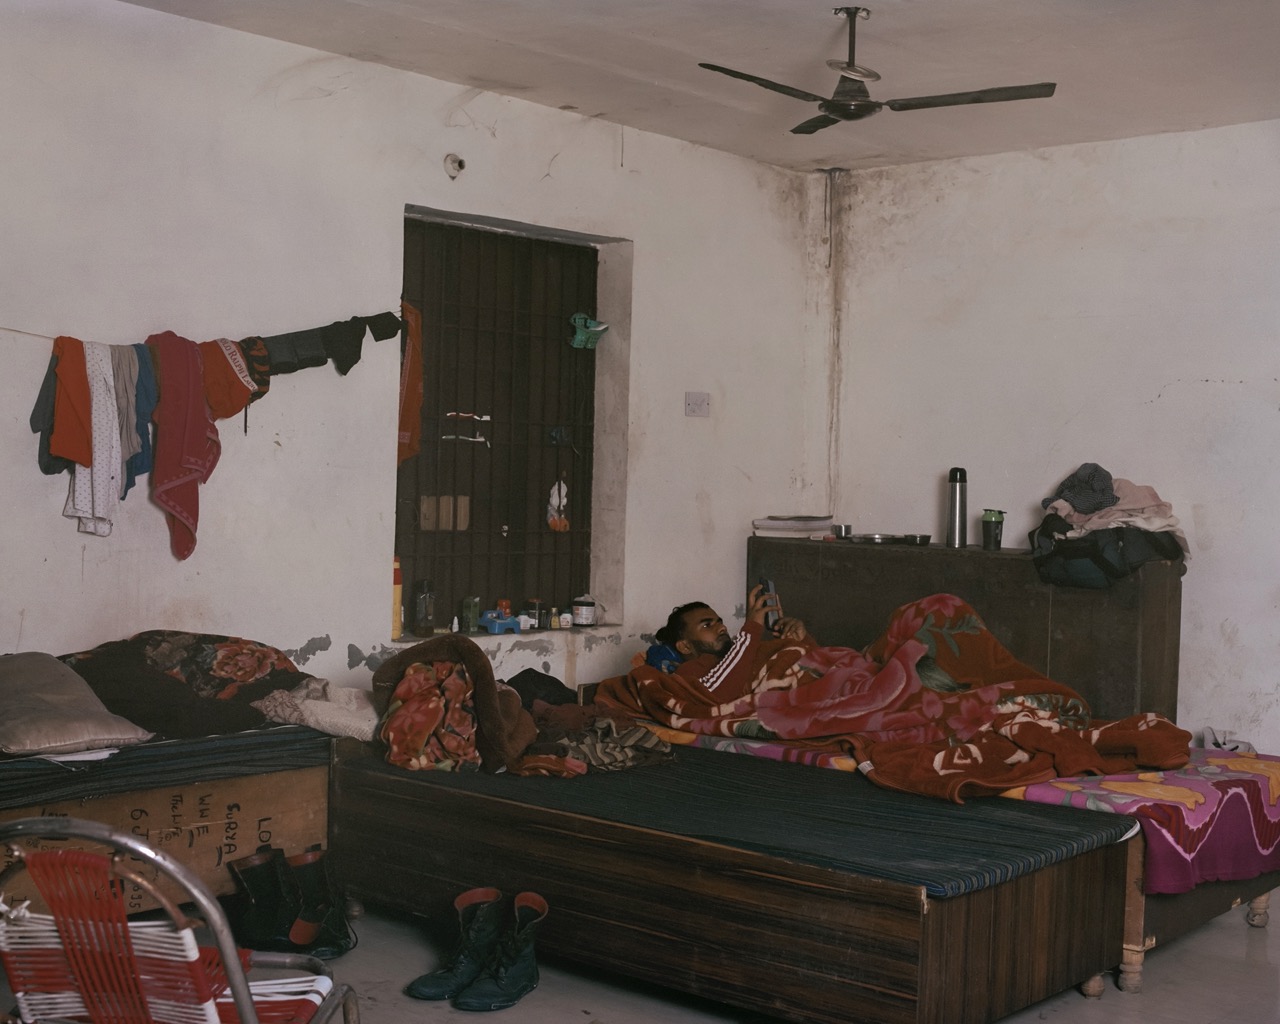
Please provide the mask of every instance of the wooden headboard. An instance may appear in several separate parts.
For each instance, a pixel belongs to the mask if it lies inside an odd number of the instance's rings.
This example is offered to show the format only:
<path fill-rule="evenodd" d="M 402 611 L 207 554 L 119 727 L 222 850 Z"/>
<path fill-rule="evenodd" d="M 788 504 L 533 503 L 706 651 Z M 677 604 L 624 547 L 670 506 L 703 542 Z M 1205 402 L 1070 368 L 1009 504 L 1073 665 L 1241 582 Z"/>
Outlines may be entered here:
<path fill-rule="evenodd" d="M 893 609 L 931 593 L 953 593 L 972 605 L 998 639 L 1022 662 L 1081 693 L 1099 719 L 1115 719 L 1142 712 L 1158 712 L 1176 721 L 1183 563 L 1154 561 L 1104 591 L 1059 587 L 1040 582 L 1027 550 L 985 551 L 977 547 L 955 548 L 754 537 L 748 539 L 747 587 L 764 577 L 774 580 L 786 614 L 801 617 L 822 644 L 862 648 L 882 631 Z"/>

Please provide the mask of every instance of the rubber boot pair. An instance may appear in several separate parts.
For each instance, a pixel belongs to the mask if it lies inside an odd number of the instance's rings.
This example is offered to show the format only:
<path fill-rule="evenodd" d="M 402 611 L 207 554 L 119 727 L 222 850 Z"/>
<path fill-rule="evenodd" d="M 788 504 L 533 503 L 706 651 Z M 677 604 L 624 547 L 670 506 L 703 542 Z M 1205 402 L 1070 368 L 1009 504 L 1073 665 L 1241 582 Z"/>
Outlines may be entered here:
<path fill-rule="evenodd" d="M 356 943 L 347 922 L 344 903 L 329 874 L 325 852 L 318 844 L 299 854 L 285 858 L 301 896 L 301 907 L 289 930 L 288 937 L 295 949 L 321 959 L 332 959 L 350 950 Z"/>
<path fill-rule="evenodd" d="M 304 953 L 326 959 L 334 958 L 349 950 L 354 944 L 341 901 L 329 877 L 323 850 L 317 845 L 298 855 L 288 857 L 279 849 L 263 844 L 251 855 L 228 863 L 228 868 L 239 886 L 240 906 L 228 905 L 228 913 L 237 941 L 247 948 L 265 951 Z"/>
<path fill-rule="evenodd" d="M 539 979 L 534 947 L 537 928 L 548 912 L 547 902 L 536 893 L 522 892 L 508 905 L 497 888 L 485 887 L 470 890 L 459 895 L 454 902 L 460 925 L 459 943 L 448 964 L 440 970 L 420 976 L 406 987 L 406 995 L 423 1000 L 449 1000 L 455 1009 L 470 1011 L 493 1011 L 510 1007 L 535 988 Z"/>
<path fill-rule="evenodd" d="M 290 949 L 289 933 L 301 910 L 302 904 L 300 889 L 287 863 L 283 850 L 263 844 L 251 855 L 227 863 L 228 869 L 236 881 L 241 899 L 239 912 L 228 912 L 237 942 L 247 948 L 266 951 L 280 951 Z"/>

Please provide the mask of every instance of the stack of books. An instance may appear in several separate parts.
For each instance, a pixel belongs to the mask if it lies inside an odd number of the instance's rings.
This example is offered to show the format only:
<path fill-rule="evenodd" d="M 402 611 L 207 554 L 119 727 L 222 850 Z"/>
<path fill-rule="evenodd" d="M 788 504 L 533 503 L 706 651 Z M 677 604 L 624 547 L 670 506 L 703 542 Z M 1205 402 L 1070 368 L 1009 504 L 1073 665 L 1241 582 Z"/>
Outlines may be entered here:
<path fill-rule="evenodd" d="M 787 537 L 798 539 L 819 539 L 831 533 L 833 516 L 773 515 L 752 520 L 753 532 L 755 536 Z"/>

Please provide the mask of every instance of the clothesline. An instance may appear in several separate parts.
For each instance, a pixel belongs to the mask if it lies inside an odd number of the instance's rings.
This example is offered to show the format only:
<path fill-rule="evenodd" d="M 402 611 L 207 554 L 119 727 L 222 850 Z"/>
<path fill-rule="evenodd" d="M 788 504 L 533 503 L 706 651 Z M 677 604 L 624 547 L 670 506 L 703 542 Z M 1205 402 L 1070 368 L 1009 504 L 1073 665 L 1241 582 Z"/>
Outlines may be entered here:
<path fill-rule="evenodd" d="M 165 510 L 173 553 L 181 560 L 193 553 L 198 519 L 198 489 L 216 466 L 221 448 L 215 421 L 246 412 L 249 404 L 268 393 L 271 376 L 330 363 L 344 376 L 359 360 L 367 332 L 378 342 L 398 335 L 404 325 L 399 314 L 390 311 L 281 335 L 195 342 L 168 331 L 152 335 L 140 344 L 113 345 L 15 330 L 19 333 L 52 341 L 52 355 L 30 417 L 31 430 L 39 435 L 38 464 L 46 476 L 70 471 L 69 495 L 62 515 L 78 520 L 80 532 L 109 536 L 116 508 L 140 475 L 151 474 L 151 498 Z"/>

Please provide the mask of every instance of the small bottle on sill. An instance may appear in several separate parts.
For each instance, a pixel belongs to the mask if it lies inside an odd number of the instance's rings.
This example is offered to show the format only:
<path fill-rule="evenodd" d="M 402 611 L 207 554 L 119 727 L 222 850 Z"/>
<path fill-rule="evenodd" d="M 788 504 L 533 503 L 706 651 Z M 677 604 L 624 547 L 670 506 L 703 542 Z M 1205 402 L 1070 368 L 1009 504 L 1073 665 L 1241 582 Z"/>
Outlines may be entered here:
<path fill-rule="evenodd" d="M 415 599 L 415 611 L 413 627 L 414 634 L 419 637 L 427 638 L 433 635 L 434 631 L 435 598 L 432 581 L 424 581 L 419 584 Z"/>

